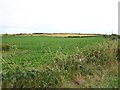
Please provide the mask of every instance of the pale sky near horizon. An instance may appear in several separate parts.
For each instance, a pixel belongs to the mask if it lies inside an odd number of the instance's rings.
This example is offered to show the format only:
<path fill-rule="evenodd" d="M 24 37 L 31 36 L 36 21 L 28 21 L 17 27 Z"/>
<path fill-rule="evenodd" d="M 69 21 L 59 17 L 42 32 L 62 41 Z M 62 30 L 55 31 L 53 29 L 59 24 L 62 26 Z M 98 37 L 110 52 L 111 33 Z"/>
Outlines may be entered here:
<path fill-rule="evenodd" d="M 112 32 L 116 34 L 118 33 L 118 1 L 120 0 L 0 0 L 0 33 L 94 33 L 107 34 L 111 34 Z"/>

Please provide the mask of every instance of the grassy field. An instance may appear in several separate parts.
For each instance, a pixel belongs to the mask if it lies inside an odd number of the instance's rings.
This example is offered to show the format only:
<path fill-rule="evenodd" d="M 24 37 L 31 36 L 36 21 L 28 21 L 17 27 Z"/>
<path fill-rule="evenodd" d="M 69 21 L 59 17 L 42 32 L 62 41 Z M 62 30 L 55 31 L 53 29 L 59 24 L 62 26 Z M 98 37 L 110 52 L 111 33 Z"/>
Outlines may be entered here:
<path fill-rule="evenodd" d="M 26 88 L 51 87 L 58 87 L 79 88 L 91 88 L 89 87 L 96 88 L 96 87 L 105 88 L 103 87 L 109 88 L 118 87 L 118 72 L 117 68 L 118 63 L 117 58 L 117 40 L 115 40 L 107 39 L 101 36 L 97 37 L 75 38 L 50 37 L 44 36 L 19 36 L 15 35 L 15 36 L 6 35 L 2 37 L 2 49 L 3 47 L 2 54 L 2 64 L 3 74 L 2 72 L 3 78 L 3 83 L 2 87 L 7 88 L 21 88 L 28 87 Z"/>

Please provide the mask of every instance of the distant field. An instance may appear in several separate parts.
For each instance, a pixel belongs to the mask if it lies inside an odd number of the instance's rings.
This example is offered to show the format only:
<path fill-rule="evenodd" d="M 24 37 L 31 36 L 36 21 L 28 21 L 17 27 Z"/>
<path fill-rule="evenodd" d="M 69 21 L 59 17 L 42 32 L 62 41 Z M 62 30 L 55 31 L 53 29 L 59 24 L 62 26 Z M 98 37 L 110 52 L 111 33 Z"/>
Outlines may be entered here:
<path fill-rule="evenodd" d="M 94 36 L 101 36 L 98 34 L 86 34 L 72 33 L 36 33 L 30 34 L 23 33 L 19 34 L 16 34 L 16 35 L 23 36 L 44 36 L 57 37 L 64 37 L 75 36 L 84 37 L 89 36 L 87 37 Z M 11 35 L 15 35 L 15 34 L 9 34 Z"/>
<path fill-rule="evenodd" d="M 47 36 L 52 36 L 54 35 L 45 35 L 44 33 L 44 36 L 21 36 L 15 35 L 16 36 L 6 35 L 2 37 L 3 49 L 2 53 L 3 63 L 3 87 L 80 87 L 112 87 L 117 87 L 117 65 L 115 59 L 116 61 L 116 45 L 117 41 L 113 40 L 109 40 L 101 36 L 96 37 L 78 38 L 62 38 L 61 36 L 72 36 L 72 34 L 68 35 L 64 34 L 55 34 L 54 36 L 59 36 L 61 37 L 49 37 Z M 113 65 L 112 67 L 108 70 L 108 65 Z M 107 75 L 110 74 L 111 76 Z M 110 79 L 113 78 L 112 80 Z M 27 82 L 29 81 L 30 83 Z"/>
<path fill-rule="evenodd" d="M 33 36 L 47 36 L 58 37 L 62 37 L 75 36 L 97 36 L 99 35 L 91 34 L 66 34 L 62 33 L 64 34 L 33 34 Z"/>

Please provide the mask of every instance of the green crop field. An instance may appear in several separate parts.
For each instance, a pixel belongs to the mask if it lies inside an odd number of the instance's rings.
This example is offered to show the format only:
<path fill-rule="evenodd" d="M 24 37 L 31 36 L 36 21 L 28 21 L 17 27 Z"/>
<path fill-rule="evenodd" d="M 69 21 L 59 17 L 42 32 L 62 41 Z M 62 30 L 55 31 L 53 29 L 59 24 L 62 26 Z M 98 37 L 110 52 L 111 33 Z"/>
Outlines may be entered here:
<path fill-rule="evenodd" d="M 32 64 L 33 68 L 35 66 L 33 65 L 39 64 L 39 66 L 45 64 L 49 63 L 57 52 L 61 52 L 67 54 L 74 54 L 78 48 L 80 48 L 89 47 L 87 46 L 98 44 L 104 41 L 104 39 L 100 37 L 82 38 L 59 38 L 45 37 L 33 36 L 35 37 L 27 36 L 19 36 L 11 37 L 7 36 L 9 37 L 3 37 L 3 44 L 6 43 L 4 44 L 8 44 L 14 47 L 10 50 L 11 51 L 5 52 L 3 53 L 3 57 L 4 59 L 8 59 L 8 61 L 16 61 L 17 59 L 17 64 L 23 63 L 29 65 L 30 63 L 30 68 Z M 15 50 L 16 49 L 18 50 Z M 29 60 L 29 63 L 28 62 Z"/>
<path fill-rule="evenodd" d="M 100 87 L 105 87 L 109 88 L 113 87 L 118 87 L 118 74 L 117 67 L 118 63 L 117 58 L 117 40 L 113 40 L 100 36 L 96 37 L 74 38 L 53 37 L 43 36 L 20 36 L 4 35 L 6 36 L 2 36 L 2 71 L 3 69 L 2 76 L 3 74 L 2 81 L 2 87 L 5 88 L 25 88 L 52 87 L 66 87 L 71 88 L 69 87 L 78 88 L 86 88 L 93 87 L 91 88 Z"/>

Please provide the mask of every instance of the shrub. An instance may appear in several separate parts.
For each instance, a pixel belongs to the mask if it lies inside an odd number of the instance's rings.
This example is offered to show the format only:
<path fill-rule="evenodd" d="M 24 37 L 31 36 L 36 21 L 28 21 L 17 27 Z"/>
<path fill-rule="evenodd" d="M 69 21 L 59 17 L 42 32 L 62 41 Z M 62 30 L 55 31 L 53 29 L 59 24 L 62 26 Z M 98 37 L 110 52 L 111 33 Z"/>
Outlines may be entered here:
<path fill-rule="evenodd" d="M 120 39 L 120 35 L 118 35 L 118 39 Z"/>
<path fill-rule="evenodd" d="M 47 68 L 43 71 L 31 70 L 32 71 L 27 70 L 23 71 L 24 70 L 17 69 L 14 71 L 9 70 L 7 73 L 2 74 L 3 86 L 1 87 L 5 88 L 7 87 L 10 88 L 39 88 L 37 87 L 44 88 L 59 87 L 61 83 L 60 73 L 58 71 Z"/>
<path fill-rule="evenodd" d="M 80 38 L 82 36 L 68 36 L 68 38 Z"/>
<path fill-rule="evenodd" d="M 11 50 L 10 49 L 10 45 L 8 44 L 4 44 L 3 42 L 2 46 L 2 50 L 7 51 Z"/>

